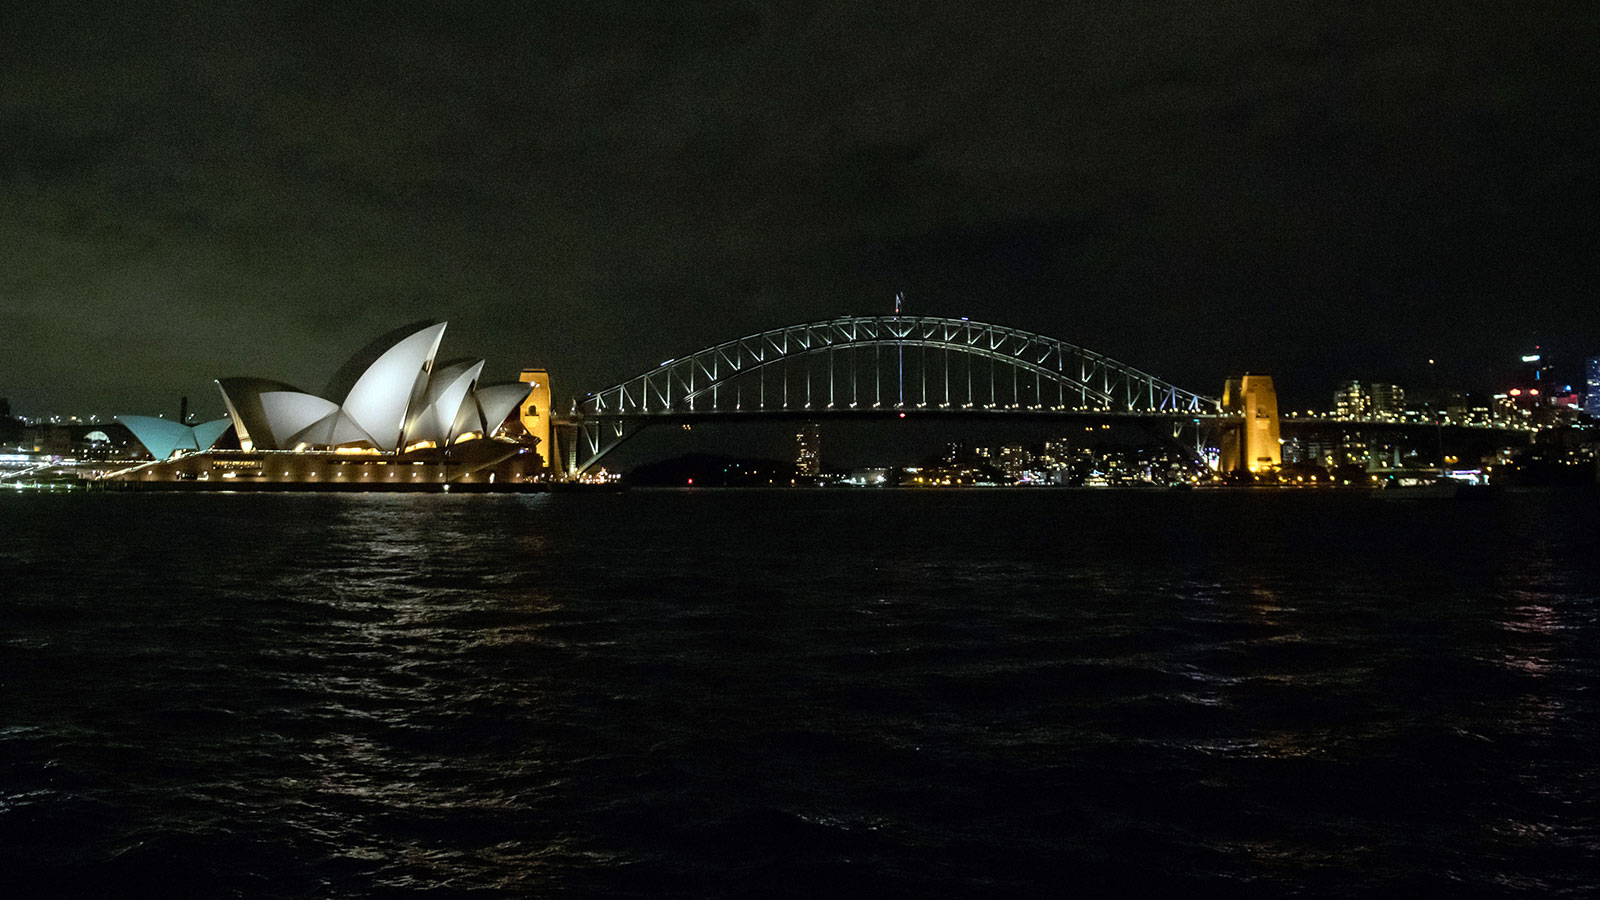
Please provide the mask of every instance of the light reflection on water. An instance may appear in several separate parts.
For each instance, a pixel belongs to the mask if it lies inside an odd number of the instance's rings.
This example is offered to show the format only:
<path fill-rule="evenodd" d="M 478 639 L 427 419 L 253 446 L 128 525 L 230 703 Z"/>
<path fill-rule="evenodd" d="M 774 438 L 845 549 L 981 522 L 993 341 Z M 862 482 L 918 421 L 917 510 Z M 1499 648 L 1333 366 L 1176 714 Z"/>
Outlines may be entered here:
<path fill-rule="evenodd" d="M 645 492 L 602 496 L 78 496 L 0 498 L 0 521 L 15 538 L 0 555 L 9 594 L 0 612 L 0 859 L 28 886 L 138 890 L 182 869 L 178 893 L 363 894 L 378 888 L 638 896 L 790 893 L 1043 894 L 1061 886 L 1064 867 L 1077 882 L 1189 894 L 1225 883 L 1317 897 L 1428 888 L 1548 895 L 1582 890 L 1600 835 L 1582 813 L 1596 798 L 1597 578 L 1595 508 L 1538 497 L 1478 505 L 1380 504 L 1349 496 Z"/>

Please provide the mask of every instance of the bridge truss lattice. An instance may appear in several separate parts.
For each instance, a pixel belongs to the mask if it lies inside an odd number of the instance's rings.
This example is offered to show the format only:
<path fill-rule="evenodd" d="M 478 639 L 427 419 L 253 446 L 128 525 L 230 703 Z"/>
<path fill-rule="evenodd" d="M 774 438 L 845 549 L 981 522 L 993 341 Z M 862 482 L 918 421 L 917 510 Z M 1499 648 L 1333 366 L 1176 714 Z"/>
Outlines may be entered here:
<path fill-rule="evenodd" d="M 1218 402 L 1081 347 L 1024 330 L 962 319 L 900 315 L 840 318 L 783 327 L 735 339 L 663 362 L 651 370 L 583 398 L 575 404 L 572 420 L 578 431 L 569 469 L 580 473 L 637 430 L 653 422 L 761 416 L 824 416 L 914 413 L 1065 415 L 1103 414 L 1154 417 L 1217 414 Z"/>

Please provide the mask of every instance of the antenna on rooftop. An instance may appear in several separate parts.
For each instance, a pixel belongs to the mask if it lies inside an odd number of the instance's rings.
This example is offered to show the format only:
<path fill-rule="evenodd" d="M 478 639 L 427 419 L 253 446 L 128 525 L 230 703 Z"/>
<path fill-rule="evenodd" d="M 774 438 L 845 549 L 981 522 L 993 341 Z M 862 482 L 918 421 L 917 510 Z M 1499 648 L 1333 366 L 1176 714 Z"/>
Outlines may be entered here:
<path fill-rule="evenodd" d="M 901 314 L 904 295 L 903 292 L 897 292 L 895 298 L 894 313 L 897 315 Z"/>

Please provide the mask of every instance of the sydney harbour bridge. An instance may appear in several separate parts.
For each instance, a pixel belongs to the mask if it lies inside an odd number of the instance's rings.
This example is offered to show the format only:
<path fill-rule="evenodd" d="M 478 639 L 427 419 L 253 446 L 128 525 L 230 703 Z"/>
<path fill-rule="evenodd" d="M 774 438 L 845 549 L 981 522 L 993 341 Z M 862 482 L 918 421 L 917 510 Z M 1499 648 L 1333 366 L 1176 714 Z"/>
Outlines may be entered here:
<path fill-rule="evenodd" d="M 897 315 L 845 317 L 783 327 L 741 337 L 661 362 L 650 370 L 574 401 L 570 411 L 550 419 L 551 462 L 568 477 L 581 474 L 626 440 L 651 425 L 782 419 L 945 417 L 992 417 L 1089 420 L 1138 424 L 1200 461 L 1207 428 L 1214 435 L 1242 427 L 1247 418 L 1244 404 L 1204 396 L 1083 347 L 1024 330 L 966 319 Z M 1277 438 L 1276 398 L 1271 400 L 1272 440 Z"/>

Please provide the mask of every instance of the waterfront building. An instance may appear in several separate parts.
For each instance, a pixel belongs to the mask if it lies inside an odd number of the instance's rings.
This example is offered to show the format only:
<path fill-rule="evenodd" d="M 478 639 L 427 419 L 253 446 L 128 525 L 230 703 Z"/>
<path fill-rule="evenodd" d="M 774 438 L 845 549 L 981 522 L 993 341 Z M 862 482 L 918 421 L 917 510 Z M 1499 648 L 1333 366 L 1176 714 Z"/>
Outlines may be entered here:
<path fill-rule="evenodd" d="M 231 424 L 228 417 L 192 426 L 176 421 L 150 416 L 124 415 L 116 419 L 127 427 L 152 456 L 158 460 L 165 460 L 182 451 L 195 451 L 210 450 Z"/>
<path fill-rule="evenodd" d="M 1033 456 L 1025 447 L 1018 445 L 1005 445 L 998 448 L 993 459 L 993 464 L 1008 476 L 1015 480 L 1021 478 L 1025 470 L 1029 468 L 1033 461 Z"/>
<path fill-rule="evenodd" d="M 1334 395 L 1334 405 L 1339 418 L 1371 418 L 1396 419 L 1402 416 L 1405 406 L 1405 391 L 1399 385 L 1351 380 L 1340 384 Z"/>
<path fill-rule="evenodd" d="M 797 454 L 796 459 L 796 472 L 800 477 L 815 478 L 821 476 L 820 437 L 820 425 L 816 422 L 805 422 L 799 429 L 796 435 Z"/>
<path fill-rule="evenodd" d="M 1064 437 L 1052 440 L 1045 441 L 1040 451 L 1040 461 L 1050 468 L 1056 468 L 1066 465 L 1071 459 L 1072 449 L 1069 440 Z"/>
<path fill-rule="evenodd" d="M 480 381 L 484 360 L 459 359 L 435 363 L 446 322 L 419 322 L 385 334 L 354 355 L 337 372 L 320 396 L 271 379 L 231 376 L 217 380 L 228 417 L 198 425 L 145 416 L 117 416 L 156 460 L 109 475 L 110 480 L 127 482 L 216 481 L 231 489 L 250 484 L 353 486 L 394 489 L 537 477 L 541 466 L 532 441 L 494 440 L 504 423 L 536 389 L 530 382 L 487 384 Z M 231 430 L 234 437 L 224 445 L 224 435 Z"/>
<path fill-rule="evenodd" d="M 369 449 L 389 453 L 425 445 L 433 447 L 489 436 L 530 393 L 531 387 L 521 383 L 479 385 L 484 360 L 458 359 L 435 365 L 435 357 L 447 322 L 419 322 L 385 334 L 362 349 L 341 367 L 320 396 L 280 382 L 252 377 L 226 377 L 216 380 L 242 450 Z"/>
<path fill-rule="evenodd" d="M 1320 437 L 1302 437 L 1289 438 L 1282 444 L 1282 460 L 1284 464 L 1333 466 L 1342 462 L 1340 442 L 1336 439 L 1324 436 Z"/>

